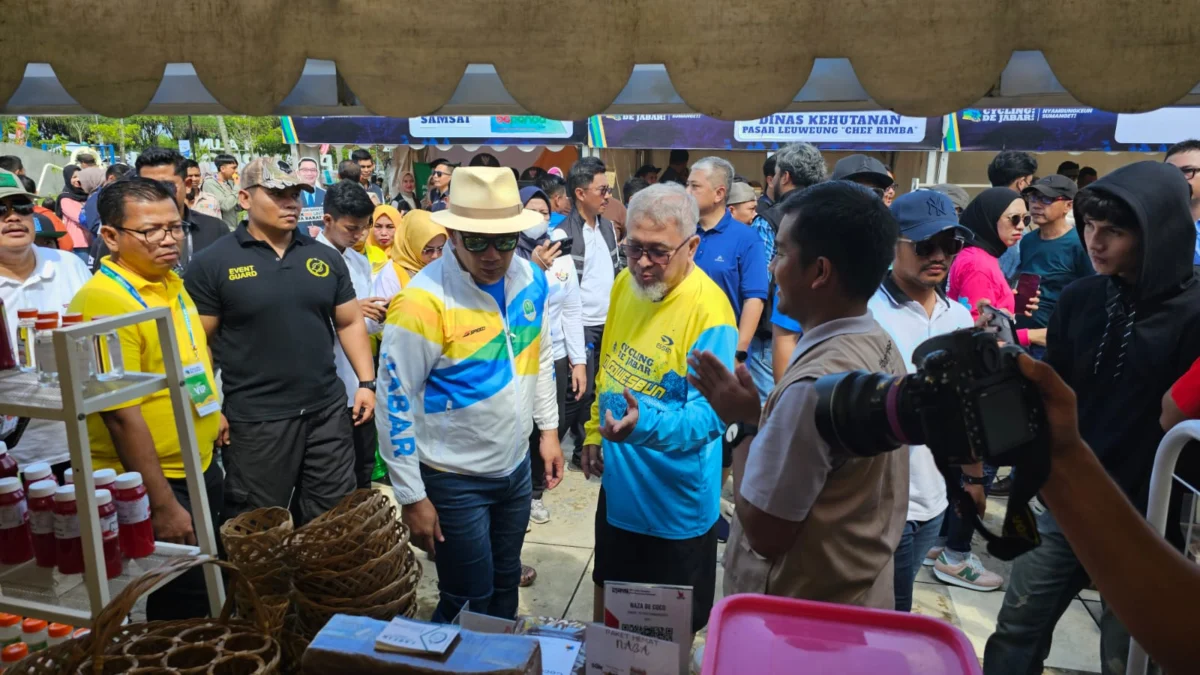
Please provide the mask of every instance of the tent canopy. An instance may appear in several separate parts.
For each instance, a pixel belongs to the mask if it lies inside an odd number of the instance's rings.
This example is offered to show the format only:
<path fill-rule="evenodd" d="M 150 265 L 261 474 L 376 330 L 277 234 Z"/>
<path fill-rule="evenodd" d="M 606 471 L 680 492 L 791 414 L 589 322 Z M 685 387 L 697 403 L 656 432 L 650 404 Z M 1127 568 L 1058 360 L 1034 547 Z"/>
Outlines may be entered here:
<path fill-rule="evenodd" d="M 1091 106 L 1119 112 L 1138 112 L 1174 104 L 1200 104 L 1200 90 L 1193 75 L 1180 76 L 1200 63 L 1190 57 L 1170 58 L 1171 76 L 1155 80 L 1156 67 L 1134 76 L 1124 69 L 1092 71 L 1093 84 L 1114 83 L 1111 89 L 1089 85 L 1072 94 L 1063 86 L 1040 51 L 1016 51 L 992 82 L 975 88 L 977 94 L 950 91 L 930 77 L 895 77 L 879 85 L 865 88 L 848 58 L 818 58 L 812 61 L 811 72 L 791 101 L 778 106 L 771 95 L 755 95 L 752 83 L 725 88 L 716 83 L 699 92 L 688 77 L 677 79 L 689 85 L 677 88 L 664 65 L 635 65 L 615 98 L 594 95 L 573 99 L 568 88 L 551 89 L 514 98 L 492 65 L 468 64 L 454 91 L 437 96 L 409 96 L 413 86 L 397 87 L 398 98 L 375 90 L 389 81 L 365 78 L 356 86 L 364 91 L 361 99 L 349 91 L 333 61 L 307 59 L 299 76 L 278 73 L 273 87 L 256 87 L 257 76 L 200 77 L 190 63 L 168 63 L 156 74 L 121 73 L 125 58 L 93 60 L 105 75 L 89 83 L 86 68 L 59 76 L 49 63 L 31 63 L 5 88 L 5 65 L 0 64 L 0 100 L 7 100 L 0 114 L 70 114 L 97 113 L 115 116 L 138 114 L 384 115 L 406 117 L 430 114 L 538 114 L 557 119 L 582 119 L 592 114 L 681 113 L 699 112 L 727 119 L 750 119 L 777 112 L 892 108 L 904 114 L 933 117 L 965 107 L 998 108 Z M 218 97 L 204 83 L 211 82 L 213 91 L 224 91 L 233 83 L 236 92 Z M 1108 51 L 1103 59 L 1109 68 L 1120 59 Z M 554 82 L 571 79 L 560 70 Z M 296 82 L 289 88 L 279 86 L 283 80 Z M 254 60 L 269 64 L 269 55 Z M 874 98 L 868 90 L 879 90 Z"/>

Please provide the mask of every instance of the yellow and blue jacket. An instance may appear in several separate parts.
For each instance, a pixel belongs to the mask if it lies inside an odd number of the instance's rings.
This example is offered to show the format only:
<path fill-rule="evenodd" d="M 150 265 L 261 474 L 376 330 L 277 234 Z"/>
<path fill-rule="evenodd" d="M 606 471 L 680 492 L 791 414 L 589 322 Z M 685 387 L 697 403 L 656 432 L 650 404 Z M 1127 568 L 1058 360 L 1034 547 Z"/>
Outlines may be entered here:
<path fill-rule="evenodd" d="M 597 395 L 586 427 L 586 444 L 602 446 L 608 523 L 623 530 L 669 539 L 688 539 L 708 532 L 719 516 L 722 440 L 726 427 L 703 396 L 687 382 L 688 356 L 694 350 L 711 351 L 732 371 L 738 335 L 731 305 L 723 291 L 697 266 L 661 302 L 652 302 L 637 295 L 628 270 L 622 271 L 615 280 L 600 352 L 596 384 Z M 637 398 L 640 419 L 624 442 L 616 443 L 602 439 L 598 427 L 608 411 L 618 420 L 626 414 L 625 388 Z"/>
<path fill-rule="evenodd" d="M 504 277 L 504 313 L 493 296 L 478 286 L 449 249 L 445 255 L 421 270 L 391 302 L 384 326 L 377 379 L 377 420 L 381 455 L 387 464 L 397 500 L 406 505 L 426 497 L 419 465 L 442 471 L 485 477 L 507 476 L 525 461 L 533 425 L 544 431 L 558 428 L 551 339 L 546 316 L 548 286 L 544 274 L 525 259 L 514 257 Z"/>

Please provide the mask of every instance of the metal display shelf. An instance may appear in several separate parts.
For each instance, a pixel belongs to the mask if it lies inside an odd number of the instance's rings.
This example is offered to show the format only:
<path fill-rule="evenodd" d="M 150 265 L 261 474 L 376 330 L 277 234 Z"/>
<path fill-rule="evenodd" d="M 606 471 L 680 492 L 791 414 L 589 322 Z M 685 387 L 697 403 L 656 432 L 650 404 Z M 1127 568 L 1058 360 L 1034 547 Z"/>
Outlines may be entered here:
<path fill-rule="evenodd" d="M 216 557 L 217 548 L 191 413 L 191 404 L 184 387 L 182 365 L 171 310 L 158 307 L 56 330 L 52 339 L 60 378 L 58 387 L 38 385 L 35 374 L 12 371 L 0 373 L 0 414 L 62 421 L 66 426 L 67 440 L 76 485 L 82 488 L 77 494 L 85 567 L 83 575 L 60 575 L 52 570 L 37 568 L 34 562 L 0 568 L 0 611 L 35 617 L 88 627 L 110 599 L 136 577 L 172 557 L 204 553 Z M 86 416 L 166 389 L 169 394 L 181 448 L 198 546 L 185 546 L 157 541 L 154 554 L 141 560 L 124 560 L 123 574 L 111 580 L 106 579 L 98 514 L 94 498 L 95 491 Z M 90 380 L 86 358 L 91 349 L 80 349 L 77 341 L 145 321 L 154 321 L 162 351 L 166 374 L 126 372 L 122 378 L 107 383 Z M 212 616 L 218 616 L 224 601 L 224 588 L 218 567 L 203 566 Z"/>

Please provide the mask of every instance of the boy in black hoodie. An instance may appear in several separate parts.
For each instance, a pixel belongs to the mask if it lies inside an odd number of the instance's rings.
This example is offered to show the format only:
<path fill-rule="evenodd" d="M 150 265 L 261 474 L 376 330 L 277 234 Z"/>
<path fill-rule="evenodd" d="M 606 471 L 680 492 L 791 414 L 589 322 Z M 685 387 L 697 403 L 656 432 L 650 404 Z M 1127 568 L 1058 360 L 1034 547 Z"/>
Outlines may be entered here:
<path fill-rule="evenodd" d="M 1097 273 L 1067 286 L 1049 323 L 1046 359 L 1077 394 L 1080 431 L 1107 471 L 1136 506 L 1144 512 L 1154 455 L 1164 434 L 1159 424 L 1162 396 L 1200 354 L 1200 281 L 1191 262 L 1197 233 L 1190 212 L 1190 188 L 1182 173 L 1171 165 L 1147 161 L 1125 166 L 1080 191 L 1074 202 L 1076 227 Z M 1037 519 L 1042 545 L 1016 560 L 994 634 L 988 640 L 983 664 L 986 675 L 1039 673 L 1050 650 L 1053 627 L 1089 579 L 1048 510 Z M 1104 673 L 1124 673 L 1129 635 L 1107 608 L 1101 620 L 1101 662 Z"/>

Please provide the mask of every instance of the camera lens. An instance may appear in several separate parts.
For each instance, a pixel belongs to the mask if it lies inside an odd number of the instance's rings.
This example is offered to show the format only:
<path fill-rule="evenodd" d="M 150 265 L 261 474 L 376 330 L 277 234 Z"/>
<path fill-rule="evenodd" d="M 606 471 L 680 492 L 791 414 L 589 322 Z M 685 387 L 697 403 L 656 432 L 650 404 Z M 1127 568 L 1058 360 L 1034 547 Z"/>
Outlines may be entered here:
<path fill-rule="evenodd" d="M 831 447 L 867 457 L 893 450 L 902 445 L 922 443 L 919 421 L 906 390 L 914 376 L 894 377 L 884 373 L 869 373 L 865 371 L 853 371 L 820 377 L 815 383 L 818 399 L 815 417 L 818 432 Z"/>

